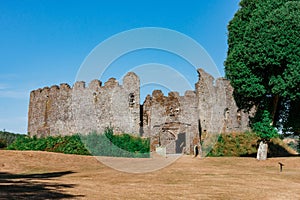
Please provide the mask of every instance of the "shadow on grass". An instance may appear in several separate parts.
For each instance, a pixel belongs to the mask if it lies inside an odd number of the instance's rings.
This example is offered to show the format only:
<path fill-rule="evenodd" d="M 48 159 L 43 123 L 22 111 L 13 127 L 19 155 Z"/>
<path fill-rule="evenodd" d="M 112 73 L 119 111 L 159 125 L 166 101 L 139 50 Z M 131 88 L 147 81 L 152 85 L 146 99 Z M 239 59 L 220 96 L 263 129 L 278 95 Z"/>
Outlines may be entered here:
<path fill-rule="evenodd" d="M 300 155 L 295 154 L 291 154 L 286 148 L 278 144 L 271 142 L 269 143 L 268 144 L 268 153 L 267 157 L 269 158 L 280 157 L 299 157 Z M 249 154 L 244 154 L 240 156 L 242 157 L 252 157 L 256 158 L 257 154 L 256 152 Z M 257 150 L 259 143 L 257 143 Z"/>
<path fill-rule="evenodd" d="M 82 195 L 77 195 L 67 194 L 62 191 L 65 188 L 72 188 L 76 185 L 72 184 L 62 184 L 53 182 L 51 179 L 60 177 L 65 175 L 75 173 L 71 171 L 62 171 L 64 172 L 59 172 L 36 174 L 12 174 L 4 172 L 0 172 L 0 199 L 30 199 L 34 200 L 55 199 L 53 200 L 60 199 L 76 199 L 76 197 L 82 197 Z"/>
<path fill-rule="evenodd" d="M 280 145 L 278 144 L 270 143 L 268 146 L 268 156 L 269 158 L 274 157 L 299 157 L 299 153 L 298 155 L 296 154 L 292 154 L 286 149 Z"/>

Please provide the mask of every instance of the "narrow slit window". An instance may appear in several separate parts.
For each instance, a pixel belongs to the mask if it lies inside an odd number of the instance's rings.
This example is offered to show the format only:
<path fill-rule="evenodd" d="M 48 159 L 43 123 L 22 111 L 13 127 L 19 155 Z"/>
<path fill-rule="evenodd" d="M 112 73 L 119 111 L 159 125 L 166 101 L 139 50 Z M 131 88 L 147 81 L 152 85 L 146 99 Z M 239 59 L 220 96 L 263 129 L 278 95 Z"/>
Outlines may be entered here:
<path fill-rule="evenodd" d="M 129 106 L 132 107 L 134 106 L 135 102 L 135 97 L 134 93 L 130 93 L 129 96 Z"/>

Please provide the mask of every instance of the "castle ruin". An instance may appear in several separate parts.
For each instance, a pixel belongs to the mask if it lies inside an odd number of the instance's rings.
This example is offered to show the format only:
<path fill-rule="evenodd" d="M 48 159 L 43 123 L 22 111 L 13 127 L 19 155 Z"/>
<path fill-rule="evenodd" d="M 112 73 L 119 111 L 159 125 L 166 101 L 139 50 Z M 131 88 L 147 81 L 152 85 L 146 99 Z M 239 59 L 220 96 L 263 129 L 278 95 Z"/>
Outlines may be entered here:
<path fill-rule="evenodd" d="M 78 133 L 85 134 L 95 131 L 99 133 L 103 133 L 105 128 L 110 126 L 114 128 L 114 133 L 130 133 L 139 136 L 151 138 L 151 148 L 158 146 L 166 147 L 167 153 L 190 153 L 193 149 L 194 145 L 198 145 L 202 133 L 216 133 L 243 132 L 249 130 L 249 117 L 248 113 L 239 110 L 233 98 L 233 89 L 229 81 L 223 78 L 219 78 L 216 80 L 202 69 L 198 69 L 199 79 L 195 86 L 195 91 L 186 91 L 183 97 L 176 92 L 170 92 L 167 97 L 159 90 L 153 91 L 152 95 L 148 95 L 141 106 L 140 103 L 140 82 L 139 77 L 130 71 L 123 79 L 123 84 L 121 85 L 113 78 L 109 79 L 104 85 L 98 80 L 91 81 L 87 87 L 84 82 L 76 82 L 72 88 L 67 84 L 62 84 L 35 90 L 30 93 L 30 99 L 28 117 L 28 131 L 31 136 L 35 135 L 39 137 L 61 135 L 69 135 Z"/>

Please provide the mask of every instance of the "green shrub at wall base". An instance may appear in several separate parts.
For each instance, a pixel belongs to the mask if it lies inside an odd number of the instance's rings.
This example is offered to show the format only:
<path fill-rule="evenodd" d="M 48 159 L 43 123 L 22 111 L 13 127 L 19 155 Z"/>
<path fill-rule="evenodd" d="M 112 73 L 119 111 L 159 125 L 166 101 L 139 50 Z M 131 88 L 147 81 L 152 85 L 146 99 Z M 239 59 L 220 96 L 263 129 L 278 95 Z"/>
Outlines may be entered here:
<path fill-rule="evenodd" d="M 90 155 L 101 156 L 124 157 L 150 157 L 150 140 L 132 136 L 128 134 L 113 135 L 113 129 L 106 129 L 105 134 L 99 134 L 94 132 L 87 135 L 78 135 L 80 134 L 69 136 L 52 136 L 43 138 L 31 137 L 27 136 L 19 137 L 11 144 L 9 145 L 7 149 L 12 150 L 23 150 L 46 151 L 64 153 L 69 154 Z"/>

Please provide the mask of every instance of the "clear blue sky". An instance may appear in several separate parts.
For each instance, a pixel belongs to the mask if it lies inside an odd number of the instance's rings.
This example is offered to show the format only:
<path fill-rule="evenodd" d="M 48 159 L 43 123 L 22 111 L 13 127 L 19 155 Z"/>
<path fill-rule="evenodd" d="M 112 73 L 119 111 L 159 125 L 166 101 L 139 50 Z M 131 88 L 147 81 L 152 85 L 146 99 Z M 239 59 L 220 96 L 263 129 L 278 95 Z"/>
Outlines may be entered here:
<path fill-rule="evenodd" d="M 182 33 L 192 38 L 202 45 L 214 60 L 222 76 L 224 75 L 224 68 L 223 63 L 226 57 L 227 47 L 227 25 L 238 8 L 239 0 L 215 0 L 165 1 L 161 0 L 141 1 L 117 1 L 113 0 L 107 1 L 44 0 L 0 0 L 0 123 L 0 129 L 14 132 L 27 133 L 27 116 L 30 90 L 62 83 L 73 84 L 78 70 L 83 61 L 93 48 L 109 37 L 120 32 L 135 28 L 148 27 L 161 27 L 171 29 Z M 148 53 L 151 58 L 142 60 L 139 64 L 155 61 L 164 65 L 169 55 L 162 54 L 155 60 L 150 56 L 154 53 L 150 51 L 143 54 L 144 56 Z M 197 80 L 196 71 L 192 79 Z M 126 63 L 126 57 L 124 57 L 122 64 Z"/>

